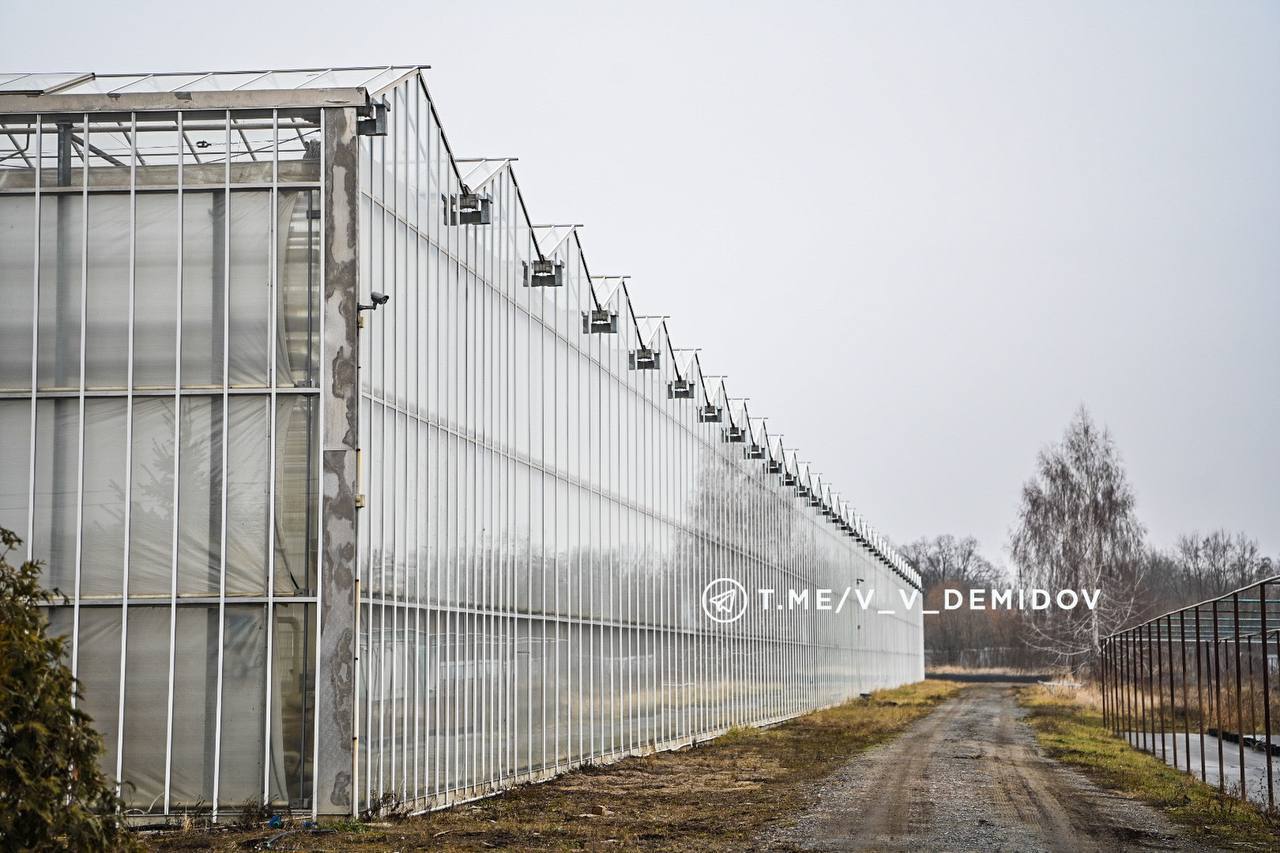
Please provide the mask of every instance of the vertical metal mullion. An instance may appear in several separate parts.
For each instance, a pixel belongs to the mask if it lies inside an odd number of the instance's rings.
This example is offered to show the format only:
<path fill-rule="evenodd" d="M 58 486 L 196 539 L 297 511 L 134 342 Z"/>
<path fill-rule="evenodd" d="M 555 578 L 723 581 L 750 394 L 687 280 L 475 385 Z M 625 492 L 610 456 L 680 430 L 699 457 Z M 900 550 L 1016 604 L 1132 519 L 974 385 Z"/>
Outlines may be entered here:
<path fill-rule="evenodd" d="M 432 202 L 428 201 L 424 219 L 420 212 L 420 222 L 427 237 L 426 284 L 424 291 L 423 334 L 427 341 L 426 356 L 419 364 L 420 373 L 425 377 L 425 393 L 424 407 L 430 421 L 438 424 L 439 407 L 436 402 L 439 384 L 435 376 L 439 368 L 437 327 L 440 301 L 438 221 L 432 214 Z M 421 513 L 427 521 L 426 528 L 428 582 L 426 586 L 428 609 L 424 627 L 426 657 L 423 675 L 425 685 L 433 685 L 439 680 L 432 677 L 433 650 L 432 643 L 439 635 L 435 629 L 437 609 L 440 601 L 437 589 L 433 600 L 431 581 L 439 577 L 436 547 L 439 537 L 439 523 L 435 512 L 436 506 L 443 504 L 438 489 L 433 490 L 439 475 L 435 452 L 440 430 L 426 429 L 427 465 L 423 466 L 426 502 Z M 438 788 L 436 751 L 433 747 L 433 726 L 438 724 L 439 690 L 428 690 L 424 705 L 424 732 L 423 789 L 429 805 Z M 431 105 L 427 100 L 426 168 L 425 173 L 428 198 L 434 201 L 439 191 L 438 170 L 433 169 L 434 132 L 431 117 Z M 429 311 L 431 292 L 436 292 L 436 312 Z M 432 174 L 438 178 L 433 183 Z M 430 372 L 423 368 L 430 365 Z M 438 653 L 433 657 L 438 662 Z"/>
<path fill-rule="evenodd" d="M 230 342 L 231 278 L 230 226 L 232 209 L 230 179 L 232 114 L 229 109 L 225 113 L 226 126 L 223 191 L 224 195 L 223 240 L 222 358 L 221 459 L 219 463 L 221 472 L 219 551 L 218 634 L 214 752 L 213 810 L 216 822 L 220 795 L 220 768 L 225 648 L 226 568 L 226 544 L 228 396 Z"/>
<path fill-rule="evenodd" d="M 134 390 L 136 258 L 137 231 L 136 214 L 136 163 L 138 155 L 137 138 L 137 118 L 135 113 L 130 116 L 129 260 L 126 400 L 125 461 L 122 537 L 123 541 L 122 568 L 122 628 L 123 614 L 127 609 L 129 590 L 131 531 L 132 452 L 134 417 Z M 171 743 L 166 739 L 165 749 L 166 753 L 164 776 L 164 813 L 170 812 L 170 789 Z M 123 733 L 124 683 L 122 668 L 119 689 L 117 759 L 121 753 L 119 736 Z M 126 646 L 122 631 L 122 660 Z M 88 144 L 88 136 L 86 127 L 86 147 Z"/>
<path fill-rule="evenodd" d="M 559 426 L 559 413 L 562 402 L 559 398 L 556 382 L 559 378 L 559 348 L 553 322 L 547 329 L 546 334 L 551 343 L 549 385 L 552 412 L 549 460 L 543 458 L 551 474 L 551 544 L 553 593 L 552 597 L 554 638 L 554 690 L 553 697 L 554 717 L 554 768 L 559 772 L 561 765 L 562 748 L 561 731 L 561 692 L 560 675 L 561 647 L 560 556 L 561 543 L 558 538 L 559 530 L 558 521 L 561 510 L 558 500 L 562 482 L 559 455 L 559 436 L 556 431 Z"/>
<path fill-rule="evenodd" d="M 415 386 L 410 407 L 415 451 L 413 469 L 417 513 L 413 520 L 415 533 L 413 558 L 415 570 L 413 625 L 413 795 L 415 803 L 423 789 L 420 773 L 421 733 L 421 689 L 423 678 L 421 663 L 421 587 L 423 539 L 423 518 L 425 503 L 423 485 L 423 426 L 420 419 L 423 409 L 423 372 L 421 352 L 421 340 L 425 330 L 418 321 L 423 315 L 422 307 L 426 297 L 425 289 L 417 286 L 424 279 L 420 229 L 425 226 L 419 201 L 423 194 L 421 183 L 425 177 L 421 167 L 421 109 L 420 92 L 415 79 L 406 89 L 406 96 L 414 103 L 412 145 L 413 172 L 418 185 L 412 201 L 414 212 L 414 227 L 408 229 L 412 240 L 415 260 L 413 288 L 418 293 L 413 313 L 408 319 L 413 325 L 413 362 L 415 366 Z"/>
<path fill-rule="evenodd" d="M 31 311 L 32 333 L 30 377 L 30 411 L 28 439 L 27 515 L 25 537 L 27 559 L 32 557 L 34 531 L 36 455 L 37 451 L 37 420 L 39 348 L 40 329 L 39 325 L 42 230 L 42 207 L 43 139 L 42 135 L 43 115 L 36 114 L 35 119 L 35 137 L 36 159 L 33 211 L 33 266 Z M 71 665 L 73 677 L 78 676 L 78 619 L 73 611 Z M 71 698 L 72 708 L 77 706 L 77 697 L 73 694 Z"/>
<path fill-rule="evenodd" d="M 89 114 L 84 112 L 82 130 L 85 147 L 82 160 L 82 179 L 81 196 L 82 200 L 80 245 L 81 261 L 78 400 L 75 551 L 73 620 L 78 629 L 81 595 L 83 548 L 84 448 L 85 387 L 87 303 L 89 207 L 88 181 L 89 171 Z M 127 635 L 126 604 L 122 604 L 120 671 L 122 687 L 125 668 L 124 643 Z M 120 693 L 121 704 L 118 722 L 118 744 L 123 730 L 123 688 Z M 118 771 L 121 752 L 117 749 L 117 771 Z M 117 772 L 117 792 L 119 776 Z"/>
<path fill-rule="evenodd" d="M 402 466 L 398 460 L 400 419 L 397 409 L 401 366 L 398 358 L 401 344 L 397 333 L 399 308 L 397 304 L 383 323 L 384 330 L 383 393 L 388 405 L 384 412 L 391 419 L 390 442 L 384 445 L 384 494 L 389 495 L 383 510 L 383 556 L 384 578 L 382 592 L 384 631 L 389 606 L 391 624 L 389 674 L 385 680 L 383 714 L 390 736 L 382 741 L 390 748 L 385 765 L 380 759 L 380 788 L 384 796 L 395 791 L 397 751 L 397 717 L 398 655 L 397 628 L 401 611 L 398 595 L 398 561 L 404 557 L 397 549 L 398 518 L 400 514 L 397 485 Z M 400 193 L 398 154 L 403 122 L 395 117 L 393 124 L 395 136 L 390 145 L 384 147 L 384 154 L 389 153 L 391 180 L 389 205 L 392 218 L 389 231 L 391 250 L 384 260 L 384 281 L 389 281 L 388 290 L 394 294 L 397 302 L 403 301 L 405 295 L 398 291 L 397 270 L 400 245 L 400 231 L 397 204 Z M 386 581 L 387 560 L 386 556 L 388 536 L 394 558 L 390 561 L 390 587 Z M 388 336 L 392 343 L 389 359 L 385 346 Z M 388 235 L 384 229 L 383 248 L 387 245 Z M 396 464 L 388 466 L 386 461 L 396 458 Z"/>
<path fill-rule="evenodd" d="M 262 804 L 270 803 L 270 785 L 272 758 L 272 729 L 274 649 L 274 624 L 276 612 L 274 593 L 276 466 L 276 419 L 278 376 L 277 354 L 280 337 L 278 304 L 280 299 L 279 264 L 279 109 L 272 109 L 272 168 L 270 193 L 269 252 L 268 366 L 268 489 L 267 502 L 266 629 L 267 651 L 266 657 L 263 726 L 263 777 Z M 312 227 L 308 217 L 307 228 Z"/>
<path fill-rule="evenodd" d="M 173 733 L 177 590 L 177 566 L 180 507 L 180 488 L 181 440 L 182 328 L 185 224 L 184 171 L 185 154 L 182 149 L 184 113 L 179 111 L 176 118 L 177 134 L 177 222 L 174 379 L 173 404 L 173 455 L 172 524 L 170 550 L 170 610 L 166 721 L 166 773 L 171 772 Z M 216 820 L 217 805 L 216 798 L 212 805 L 212 812 Z"/>
<path fill-rule="evenodd" d="M 327 119 L 328 109 L 320 109 L 320 233 L 318 243 L 320 247 L 318 291 L 322 295 L 326 292 L 327 222 L 328 179 L 327 172 L 328 154 Z M 313 665 L 313 675 L 309 689 L 316 692 L 321 674 L 322 635 L 323 625 L 320 616 L 323 603 L 324 580 L 325 526 L 322 521 L 316 525 L 315 610 L 315 649 Z M 314 771 L 319 762 L 320 746 L 319 732 L 321 719 L 319 713 L 314 713 L 313 718 L 312 766 L 312 820 L 318 816 L 320 774 Z M 326 439 L 322 397 L 317 397 L 311 412 L 317 437 L 315 458 L 317 478 L 323 470 L 323 452 Z M 327 359 L 321 355 L 317 369 L 317 382 L 322 394 L 327 385 Z M 326 336 L 326 310 L 321 298 L 319 314 L 319 337 L 322 352 Z M 316 519 L 323 519 L 324 488 L 316 488 Z M 358 801 L 358 792 L 352 788 L 353 809 Z M 359 376 L 355 377 L 357 401 L 359 397 Z M 358 634 L 353 641 L 358 649 Z"/>
<path fill-rule="evenodd" d="M 362 743 L 367 752 L 369 745 L 367 737 L 362 739 L 360 692 L 363 686 L 366 691 L 369 679 L 363 675 L 371 657 L 367 642 L 362 653 L 361 639 L 368 630 L 363 623 L 364 615 L 362 597 L 367 594 L 364 571 L 368 558 L 364 550 L 366 543 L 360 539 L 359 509 L 357 505 L 355 521 L 356 536 L 353 587 L 354 607 L 352 729 L 352 739 L 350 817 L 357 818 L 360 812 L 361 786 L 360 748 Z M 357 374 L 354 379 L 357 401 L 357 434 L 356 494 L 370 496 L 371 492 L 366 485 L 369 465 L 365 463 L 371 416 L 366 416 L 364 381 L 361 376 L 364 369 L 359 362 L 363 352 L 357 319 L 357 340 L 356 344 Z M 356 221 L 360 221 L 359 213 L 364 207 L 363 193 L 368 192 L 370 197 L 367 227 L 357 235 L 359 251 L 364 251 L 364 245 L 372 233 L 372 185 L 368 187 L 358 186 L 356 196 Z M 369 286 L 369 282 L 360 280 L 365 264 L 357 263 L 357 303 L 360 288 Z M 357 171 L 359 175 L 359 163 L 365 156 L 366 147 L 358 139 L 356 143 Z M 322 132 L 322 152 L 327 140 Z M 321 178 L 322 186 L 325 178 L 322 169 Z M 319 207 L 323 218 L 323 203 Z M 324 251 L 322 242 L 321 255 L 323 259 Z M 320 314 L 326 309 L 322 305 Z M 367 726 L 367 713 L 364 720 Z"/>

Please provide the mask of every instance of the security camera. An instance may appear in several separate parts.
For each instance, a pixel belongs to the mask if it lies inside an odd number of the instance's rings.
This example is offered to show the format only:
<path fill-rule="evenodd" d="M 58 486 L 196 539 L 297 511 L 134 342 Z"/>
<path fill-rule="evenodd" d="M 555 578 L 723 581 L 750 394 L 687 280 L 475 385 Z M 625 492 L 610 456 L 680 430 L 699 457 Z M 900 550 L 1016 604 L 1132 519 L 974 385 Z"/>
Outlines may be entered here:
<path fill-rule="evenodd" d="M 385 304 L 389 301 L 390 296 L 380 292 L 374 291 L 370 293 L 371 304 L 357 304 L 358 312 L 369 310 L 375 310 L 380 306 Z"/>

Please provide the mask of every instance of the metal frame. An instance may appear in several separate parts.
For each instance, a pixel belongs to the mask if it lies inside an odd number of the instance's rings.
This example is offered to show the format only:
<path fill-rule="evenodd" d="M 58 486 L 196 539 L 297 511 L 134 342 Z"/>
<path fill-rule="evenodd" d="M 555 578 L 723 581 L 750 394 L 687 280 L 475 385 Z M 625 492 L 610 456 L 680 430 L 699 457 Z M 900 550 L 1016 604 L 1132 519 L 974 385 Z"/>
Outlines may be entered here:
<path fill-rule="evenodd" d="M 760 552 L 790 525 L 813 530 L 814 542 L 852 556 L 856 576 L 912 585 L 919 580 L 883 540 L 858 545 L 847 507 L 823 515 L 793 503 L 759 465 L 746 466 L 739 451 L 721 448 L 719 427 L 699 425 L 695 406 L 666 396 L 676 359 L 654 371 L 628 371 L 628 354 L 642 343 L 624 280 L 589 275 L 576 228 L 530 225 L 508 160 L 485 172 L 493 201 L 493 224 L 448 226 L 439 206 L 459 190 L 458 171 L 436 126 L 400 160 L 400 136 L 424 133 L 415 112 L 393 107 L 387 137 L 362 139 L 362 203 L 367 211 L 361 290 L 389 292 L 393 299 L 362 329 L 361 426 L 370 457 L 359 488 L 371 498 L 361 530 L 361 634 L 370 646 L 360 661 L 358 787 L 363 807 L 376 807 L 388 794 L 419 810 L 459 802 L 576 766 L 707 738 L 730 726 L 778 720 L 875 686 L 919 676 L 919 622 L 906 615 L 898 638 L 879 624 L 847 625 L 852 635 L 817 645 L 790 636 L 777 613 L 743 636 L 670 619 L 690 602 L 694 579 L 653 572 L 639 555 L 663 547 L 704 571 L 812 584 L 815 555 L 791 550 L 770 566 Z M 400 555 L 403 508 L 394 505 L 406 467 L 397 450 L 404 428 L 428 446 L 426 472 L 434 483 L 419 535 L 427 551 Z M 708 463 L 723 477 L 741 477 L 752 504 L 720 507 L 705 523 L 686 517 L 677 497 Z M 823 683 L 818 662 L 848 653 L 851 637 L 902 648 L 846 684 Z M 440 266 L 428 270 L 426 329 L 414 332 L 413 279 L 396 279 L 401 234 L 415 240 Z M 437 627 L 424 681 L 404 681 L 424 650 L 405 642 L 406 628 L 427 619 Z M 524 288 L 524 264 L 537 257 L 565 264 L 564 288 Z M 426 595 L 397 589 L 398 572 L 427 556 L 436 587 Z M 528 519 L 532 544 L 493 552 L 484 531 L 520 531 Z M 580 321 L 596 310 L 619 318 L 616 335 L 598 335 Z M 424 193 L 411 186 L 424 150 L 438 179 Z M 417 399 L 404 397 L 399 361 L 417 361 Z M 727 532 L 753 516 L 762 513 L 750 537 L 737 541 Z M 752 686 L 767 671 L 790 683 L 790 689 Z M 585 405 L 593 415 L 573 442 L 565 439 Z M 597 600 L 610 605 L 598 614 L 579 609 Z M 435 117 L 423 88 L 420 114 Z M 598 563 L 583 544 L 601 549 Z"/>
<path fill-rule="evenodd" d="M 4 121 L 28 121 L 37 144 L 34 177 L 5 184 L 0 203 L 32 195 L 37 236 L 43 199 L 78 192 L 82 201 L 78 385 L 40 388 L 41 241 L 33 250 L 31 385 L 0 391 L 0 406 L 30 406 L 26 533 L 33 553 L 48 545 L 36 538 L 38 401 L 76 398 L 76 512 L 84 519 L 86 400 L 115 396 L 125 404 L 124 541 L 119 596 L 85 597 L 79 586 L 83 523 L 77 526 L 76 584 L 71 609 L 72 669 L 97 666 L 104 652 L 80 643 L 82 613 L 120 610 L 120 644 L 106 652 L 116 665 L 114 777 L 131 783 L 129 722 L 144 701 L 163 709 L 166 737 L 160 790 L 126 795 L 140 812 L 176 814 L 196 807 L 176 790 L 179 679 L 199 662 L 179 650 L 179 608 L 205 608 L 217 622 L 209 712 L 211 776 L 207 808 L 216 821 L 232 806 L 227 762 L 238 743 L 227 730 L 236 677 L 262 683 L 260 775 L 251 781 L 262 802 L 285 808 L 273 787 L 277 716 L 299 702 L 310 752 L 309 788 L 294 805 L 316 814 L 357 813 L 391 794 L 417 810 L 463 801 L 577 766 L 702 740 L 736 725 L 769 723 L 923 675 L 919 613 L 826 622 L 817 615 L 754 613 L 732 627 L 707 624 L 697 609 L 702 584 L 726 574 L 759 586 L 918 585 L 918 575 L 843 504 L 822 514 L 793 500 L 776 475 L 721 441 L 721 424 L 700 422 L 699 403 L 727 406 L 725 387 L 704 374 L 699 356 L 678 367 L 665 322 L 641 332 L 625 277 L 591 276 L 577 226 L 533 226 L 509 160 L 485 169 L 492 224 L 448 225 L 443 202 L 461 191 L 462 177 L 417 69 L 380 89 L 120 94 L 0 95 Z M 232 591 L 230 440 L 216 453 L 217 589 L 191 592 L 180 573 L 185 453 L 184 401 L 212 400 L 227 436 L 233 403 L 248 395 L 267 405 L 265 586 L 246 595 Z M 95 387 L 86 381 L 91 197 L 129 193 L 128 348 L 125 387 Z M 140 194 L 172 193 L 179 213 L 176 226 L 172 387 L 135 387 Z M 221 193 L 222 348 L 213 383 L 193 387 L 184 373 L 185 286 L 186 196 Z M 268 194 L 266 384 L 232 387 L 233 204 L 248 190 Z M 291 190 L 318 195 L 319 268 L 309 270 L 318 341 L 309 387 L 281 383 L 277 353 L 284 333 L 281 196 Z M 154 595 L 133 563 L 136 405 L 163 398 L 173 412 L 166 587 Z M 313 478 L 307 554 L 314 552 L 314 587 L 301 596 L 278 593 L 280 400 L 304 400 L 312 417 L 306 453 Z M 79 187 L 47 187 L 43 165 L 49 117 L 74 107 L 85 126 Z M 168 610 L 163 687 L 138 693 L 129 639 L 144 643 L 137 607 Z M 280 114 L 304 102 L 318 108 L 319 170 L 314 181 L 282 181 L 286 145 L 299 121 Z M 173 114 L 174 185 L 145 184 L 141 134 L 158 112 Z M 303 605 L 310 684 L 284 686 L 276 654 L 286 641 L 278 619 L 291 605 Z M 263 620 L 261 670 L 235 674 L 229 608 L 244 606 Z M 371 97 L 393 99 L 386 136 L 356 136 L 353 120 Z M 524 263 L 546 258 L 563 269 L 564 287 L 524 288 Z M 394 296 L 355 333 L 356 279 L 361 293 L 377 288 Z M 128 157 L 128 186 L 94 183 L 92 157 L 117 168 Z M 343 220 L 351 224 L 356 277 L 332 253 Z M 627 355 L 642 346 L 669 353 L 651 370 L 629 371 Z M 616 318 L 613 334 L 584 334 L 581 320 L 597 310 Z M 93 150 L 89 137 L 94 121 L 128 142 Z M 356 150 L 354 198 L 333 176 Z M 703 389 L 690 400 L 667 397 L 675 378 Z M 212 156 L 196 144 L 217 133 Z M 345 554 L 345 524 L 355 547 Z"/>
<path fill-rule="evenodd" d="M 1192 728 L 1198 740 L 1199 778 L 1210 785 L 1205 748 L 1217 750 L 1217 786 L 1220 792 L 1275 808 L 1274 763 L 1280 752 L 1280 737 L 1272 731 L 1273 668 L 1280 659 L 1280 577 L 1259 581 L 1223 595 L 1167 613 L 1107 637 L 1102 643 L 1099 664 L 1102 681 L 1104 723 L 1116 735 L 1193 776 Z M 1262 753 L 1266 777 L 1250 779 L 1247 758 Z M 1225 743 L 1233 744 L 1237 767 L 1232 779 L 1227 776 Z M 1195 646 L 1193 673 L 1188 662 L 1187 645 Z M 1194 707 L 1189 682 L 1195 680 Z M 1180 759 L 1178 748 L 1179 736 L 1184 743 Z M 1274 637 L 1275 652 L 1268 650 Z M 1260 704 L 1262 729 L 1258 730 Z"/>
<path fill-rule="evenodd" d="M 270 791 L 272 752 L 271 708 L 281 686 L 272 683 L 275 653 L 273 632 L 277 603 L 309 605 L 313 622 L 320 595 L 277 597 L 275 588 L 276 484 L 276 399 L 318 398 L 320 382 L 308 387 L 279 386 L 277 373 L 275 333 L 284 326 L 277 312 L 279 293 L 276 222 L 279 190 L 278 111 L 272 111 L 272 184 L 263 188 L 269 195 L 270 229 L 267 260 L 270 279 L 266 301 L 270 316 L 264 325 L 271 340 L 264 342 L 266 385 L 260 388 L 230 387 L 231 347 L 223 343 L 218 387 L 183 387 L 183 219 L 185 185 L 182 176 L 187 157 L 177 157 L 177 183 L 169 189 L 140 185 L 139 114 L 130 112 L 115 132 L 126 136 L 128 164 L 112 159 L 112 166 L 127 166 L 128 186 L 94 186 L 92 168 L 82 168 L 75 189 L 45 187 L 45 169 L 36 168 L 31 189 L 5 192 L 5 198 L 33 196 L 35 234 L 40 235 L 42 199 L 74 191 L 80 198 L 80 283 L 78 377 L 75 390 L 40 388 L 40 343 L 41 239 L 37 239 L 33 252 L 32 305 L 32 359 L 29 389 L 0 391 L 0 404 L 9 405 L 29 401 L 29 442 L 26 479 L 26 539 L 32 554 L 47 548 L 47 543 L 36 541 L 37 493 L 48 487 L 37 480 L 36 458 L 45 449 L 37 437 L 37 408 L 40 400 L 76 399 L 77 414 L 75 448 L 76 480 L 75 582 L 70 597 L 71 667 L 79 674 L 90 651 L 99 659 L 106 649 L 87 649 L 80 641 L 81 614 L 88 609 L 99 612 L 112 609 L 119 610 L 119 644 L 110 652 L 118 668 L 109 714 L 116 724 L 110 775 L 119 780 L 126 776 L 133 746 L 126 735 L 126 724 L 134 704 L 131 680 L 136 666 L 129 653 L 134 632 L 130 612 L 136 607 L 168 609 L 167 652 L 159 705 L 164 721 L 163 763 L 159 794 L 151 804 L 134 804 L 143 811 L 171 813 L 189 808 L 191 803 L 176 803 L 172 797 L 175 724 L 175 680 L 181 669 L 196 662 L 177 657 L 177 614 L 180 607 L 212 608 L 218 613 L 217 684 L 211 689 L 217 696 L 212 722 L 214 737 L 212 756 L 213 789 L 209 809 L 216 820 L 226 803 L 219 804 L 222 740 L 223 651 L 226 647 L 226 609 L 229 604 L 261 606 L 267 631 L 266 646 L 260 651 L 266 663 L 264 690 L 266 704 L 260 729 L 263 738 L 261 796 L 265 803 L 273 799 Z M 262 596 L 230 595 L 227 588 L 229 490 L 225 473 L 219 473 L 218 508 L 220 515 L 217 543 L 219 555 L 217 594 L 210 596 L 189 596 L 180 588 L 178 568 L 183 459 L 183 400 L 195 397 L 216 399 L 223 433 L 230 429 L 229 410 L 231 398 L 243 399 L 249 395 L 262 399 L 270 433 L 266 442 L 270 472 L 265 477 L 269 488 L 265 508 L 272 522 L 265 524 L 267 573 Z M 120 582 L 118 597 L 85 598 L 81 591 L 81 565 L 87 565 L 83 529 L 85 500 L 86 399 L 121 399 L 124 411 L 123 485 L 121 489 Z M 173 379 L 170 388 L 135 388 L 135 320 L 137 316 L 138 219 L 137 198 L 142 193 L 171 192 L 179 215 L 175 227 L 177 243 L 173 248 L 174 286 L 173 343 Z M 134 419 L 136 400 L 167 398 L 173 408 L 171 490 L 168 501 L 172 517 L 169 542 L 164 546 L 168 553 L 168 592 L 163 598 L 132 595 L 131 557 L 134 550 L 133 500 L 129 498 L 134 489 Z M 90 257 L 91 199 L 102 193 L 128 194 L 127 326 L 121 344 L 125 351 L 125 384 L 121 387 L 89 387 L 86 370 L 87 365 Z M 223 294 L 231 291 L 231 216 L 223 216 L 220 241 Z M 223 181 L 219 187 L 202 184 L 194 189 L 222 194 L 230 206 L 237 191 L 250 188 L 232 180 L 232 156 L 222 162 Z M 80 156 L 87 166 L 86 150 L 94 148 L 89 137 L 93 113 L 80 113 L 74 120 L 85 128 Z M 232 140 L 235 112 L 224 109 L 222 127 L 227 151 L 236 150 Z M 45 158 L 45 122 L 35 122 L 36 157 Z M 221 472 L 229 470 L 229 443 L 225 438 L 214 463 Z M 224 342 L 230 341 L 231 310 L 223 310 L 220 329 Z M 183 139 L 183 112 L 176 113 L 174 129 L 177 139 Z M 324 368 L 317 358 L 314 368 L 322 373 Z M 45 105 L 45 99 L 35 99 L 27 103 Z M 313 296 L 310 304 L 319 305 L 319 296 Z M 127 798 L 129 789 L 119 788 Z M 318 293 L 318 278 L 312 283 Z M 320 489 L 312 488 L 319 500 Z M 101 717 L 102 707 L 93 712 Z"/>

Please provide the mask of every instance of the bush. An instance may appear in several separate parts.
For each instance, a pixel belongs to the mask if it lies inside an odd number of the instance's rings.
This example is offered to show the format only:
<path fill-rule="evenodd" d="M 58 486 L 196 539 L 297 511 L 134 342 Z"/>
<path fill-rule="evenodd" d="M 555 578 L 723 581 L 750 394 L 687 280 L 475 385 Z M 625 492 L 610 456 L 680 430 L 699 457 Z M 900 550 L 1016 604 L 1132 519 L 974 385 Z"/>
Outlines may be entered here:
<path fill-rule="evenodd" d="M 103 743 L 85 712 L 71 707 L 72 695 L 79 696 L 77 685 L 63 659 L 66 639 L 47 636 L 47 621 L 40 605 L 53 599 L 39 584 L 40 564 L 30 561 L 12 567 L 7 556 L 21 541 L 13 532 L 0 527 L 0 849 L 9 850 L 53 851 L 135 850 L 140 848 L 122 818 L 122 804 L 111 781 L 98 769 Z"/>

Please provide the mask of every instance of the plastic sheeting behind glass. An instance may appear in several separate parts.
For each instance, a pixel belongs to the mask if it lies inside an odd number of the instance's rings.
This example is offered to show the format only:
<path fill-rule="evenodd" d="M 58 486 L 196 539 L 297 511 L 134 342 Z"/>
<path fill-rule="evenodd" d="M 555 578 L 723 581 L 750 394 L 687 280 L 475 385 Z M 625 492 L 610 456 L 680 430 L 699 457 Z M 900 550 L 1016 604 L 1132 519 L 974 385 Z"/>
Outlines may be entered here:
<path fill-rule="evenodd" d="M 320 113 L 316 110 L 94 115 L 84 122 L 37 116 L 5 124 L 29 145 L 43 126 L 42 141 L 0 168 L 0 293 L 12 309 L 0 321 L 0 524 L 16 530 L 47 565 L 45 580 L 79 604 L 78 641 L 67 650 L 107 749 L 103 769 L 121 777 L 130 807 L 149 812 L 265 800 L 307 809 L 312 799 L 318 483 L 316 418 L 320 356 Z M 75 636 L 74 607 L 50 610 L 58 629 Z M 38 399 L 32 401 L 33 348 Z"/>
<path fill-rule="evenodd" d="M 31 386 L 31 367 L 33 332 L 31 306 L 34 289 L 34 248 L 36 244 L 35 199 L 29 196 L 0 196 L 0 303 L 9 308 L 0 314 L 0 390 L 29 390 Z"/>

